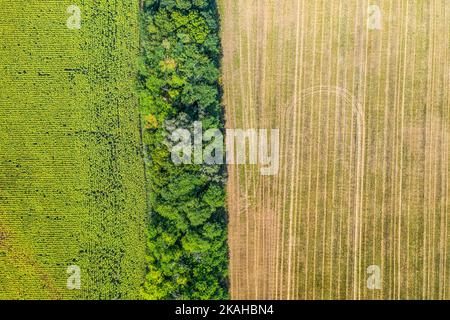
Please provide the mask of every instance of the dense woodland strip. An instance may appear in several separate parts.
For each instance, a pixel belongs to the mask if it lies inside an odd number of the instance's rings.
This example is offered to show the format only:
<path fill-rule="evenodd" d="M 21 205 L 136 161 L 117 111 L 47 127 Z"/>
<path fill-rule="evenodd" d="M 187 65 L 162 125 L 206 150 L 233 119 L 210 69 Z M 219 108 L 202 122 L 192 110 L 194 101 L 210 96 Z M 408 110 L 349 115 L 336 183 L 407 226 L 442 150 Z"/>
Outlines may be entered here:
<path fill-rule="evenodd" d="M 140 69 L 140 100 L 143 117 L 143 137 L 146 160 L 150 214 L 148 236 L 147 276 L 142 295 L 147 299 L 228 299 L 228 275 L 227 220 L 225 208 L 225 189 L 226 171 L 223 165 L 176 165 L 171 161 L 169 131 L 178 128 L 192 129 L 194 121 L 202 121 L 204 131 L 213 128 L 223 129 L 223 109 L 221 105 L 220 72 L 219 68 L 221 53 L 219 34 L 219 19 L 215 1 L 201 0 L 145 0 L 143 7 L 144 21 L 142 42 L 143 57 Z"/>
<path fill-rule="evenodd" d="M 139 9 L 136 1 L 123 0 L 70 1 L 6 0 L 0 4 L 0 31 L 2 44 L 0 50 L 0 300 L 97 299 L 107 300 L 118 299 L 132 300 L 140 298 L 139 288 L 144 277 L 145 249 L 145 187 L 139 128 L 139 114 L 134 92 L 130 90 L 135 84 L 136 57 L 139 53 Z M 80 20 L 77 24 L 75 11 L 79 13 Z"/>

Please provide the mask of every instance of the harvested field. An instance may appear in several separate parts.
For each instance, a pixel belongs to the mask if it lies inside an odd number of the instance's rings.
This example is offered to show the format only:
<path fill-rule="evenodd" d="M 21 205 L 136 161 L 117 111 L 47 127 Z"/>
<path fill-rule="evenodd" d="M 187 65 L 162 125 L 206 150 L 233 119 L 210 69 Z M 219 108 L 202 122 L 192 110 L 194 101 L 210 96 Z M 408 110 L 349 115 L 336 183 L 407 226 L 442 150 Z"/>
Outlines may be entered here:
<path fill-rule="evenodd" d="M 229 165 L 228 197 L 231 295 L 233 299 L 450 299 L 449 223 L 450 209 L 449 175 L 450 113 L 450 2 L 446 0 L 414 1 L 236 0 L 219 0 L 222 23 L 224 101 L 228 128 L 279 128 L 281 135 L 280 172 L 274 176 L 261 176 L 258 167 Z M 367 286 L 378 267 L 380 271 L 380 288 Z M 369 5 L 378 5 L 381 23 L 372 25 L 378 14 Z"/>

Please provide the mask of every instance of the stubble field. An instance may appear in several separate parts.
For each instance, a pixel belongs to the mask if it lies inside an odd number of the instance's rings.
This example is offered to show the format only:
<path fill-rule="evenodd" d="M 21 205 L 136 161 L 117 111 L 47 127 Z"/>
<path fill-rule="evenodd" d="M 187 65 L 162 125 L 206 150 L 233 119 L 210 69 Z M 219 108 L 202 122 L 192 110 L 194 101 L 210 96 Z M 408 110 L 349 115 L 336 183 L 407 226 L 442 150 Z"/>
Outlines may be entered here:
<path fill-rule="evenodd" d="M 450 85 L 450 2 L 446 0 L 418 1 L 398 1 L 222 0 L 219 1 L 222 23 L 224 101 L 228 128 L 279 128 L 281 135 L 280 172 L 273 177 L 263 177 L 256 166 L 229 166 L 228 199 L 231 297 L 242 299 L 450 299 L 449 221 L 450 209 L 449 177 L 450 109 L 449 91 Z M 378 5 L 381 27 L 371 25 L 377 12 L 368 11 L 369 5 Z M 379 270 L 380 286 L 370 282 Z"/>

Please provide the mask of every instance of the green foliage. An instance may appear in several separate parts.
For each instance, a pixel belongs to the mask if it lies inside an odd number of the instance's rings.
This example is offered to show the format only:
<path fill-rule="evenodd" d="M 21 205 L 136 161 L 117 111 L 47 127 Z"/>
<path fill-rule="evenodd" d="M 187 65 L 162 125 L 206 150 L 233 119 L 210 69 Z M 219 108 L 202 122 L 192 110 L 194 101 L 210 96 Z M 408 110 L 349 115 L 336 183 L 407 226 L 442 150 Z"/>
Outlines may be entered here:
<path fill-rule="evenodd" d="M 146 152 L 150 213 L 148 236 L 147 277 L 141 294 L 147 299 L 228 299 L 228 271 L 227 224 L 225 208 L 225 171 L 223 166 L 177 165 L 172 163 L 167 142 L 166 124 L 171 123 L 177 127 L 190 127 L 194 121 L 202 121 L 204 128 L 223 128 L 223 111 L 220 103 L 219 68 L 221 54 L 217 10 L 213 1 L 199 0 L 146 0 L 145 5 L 145 19 L 143 43 L 144 58 L 140 66 L 141 91 L 140 100 L 144 131 L 143 136 Z"/>

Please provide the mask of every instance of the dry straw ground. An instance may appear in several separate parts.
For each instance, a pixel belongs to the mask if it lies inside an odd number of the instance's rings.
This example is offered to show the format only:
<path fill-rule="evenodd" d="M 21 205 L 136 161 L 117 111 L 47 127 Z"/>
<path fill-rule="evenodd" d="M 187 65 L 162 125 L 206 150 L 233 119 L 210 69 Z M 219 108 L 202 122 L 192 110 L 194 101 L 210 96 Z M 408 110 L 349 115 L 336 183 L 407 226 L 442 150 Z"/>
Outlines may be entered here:
<path fill-rule="evenodd" d="M 279 128 L 281 132 L 281 164 L 278 176 L 261 177 L 256 166 L 229 166 L 228 204 L 230 215 L 229 225 L 231 292 L 233 298 L 256 299 L 450 299 L 449 218 L 450 213 L 449 174 L 450 0 L 409 1 L 239 0 L 220 0 L 224 54 L 223 67 L 224 98 L 228 128 Z M 369 290 L 366 286 L 370 264 L 381 267 L 381 290 Z M 381 13 L 381 30 L 368 30 L 368 5 L 378 5 Z"/>

